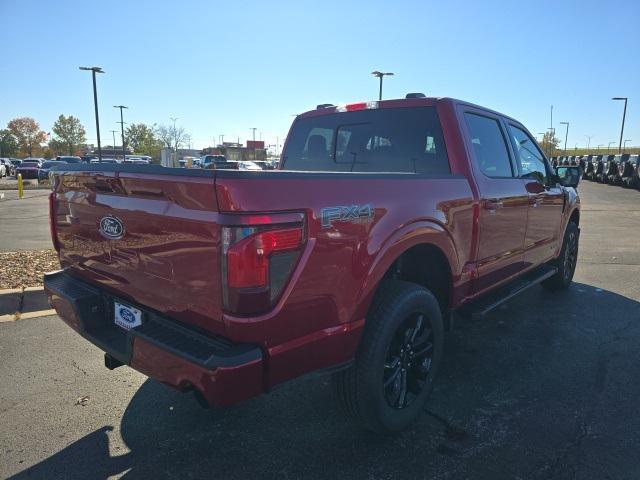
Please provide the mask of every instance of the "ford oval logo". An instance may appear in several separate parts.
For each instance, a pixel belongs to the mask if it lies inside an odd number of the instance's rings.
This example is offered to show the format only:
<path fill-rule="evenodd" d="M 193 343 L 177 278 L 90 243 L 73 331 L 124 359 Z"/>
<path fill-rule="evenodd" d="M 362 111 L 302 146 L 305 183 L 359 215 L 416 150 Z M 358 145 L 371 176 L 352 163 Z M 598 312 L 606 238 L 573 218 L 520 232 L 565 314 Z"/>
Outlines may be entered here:
<path fill-rule="evenodd" d="M 124 226 L 120 220 L 115 217 L 111 216 L 106 216 L 100 219 L 100 225 L 99 229 L 101 234 L 107 238 L 112 239 L 119 239 L 123 236 L 124 232 Z"/>
<path fill-rule="evenodd" d="M 135 322 L 136 320 L 135 316 L 130 310 L 123 308 L 119 309 L 119 314 L 122 320 L 126 322 L 131 324 Z"/>

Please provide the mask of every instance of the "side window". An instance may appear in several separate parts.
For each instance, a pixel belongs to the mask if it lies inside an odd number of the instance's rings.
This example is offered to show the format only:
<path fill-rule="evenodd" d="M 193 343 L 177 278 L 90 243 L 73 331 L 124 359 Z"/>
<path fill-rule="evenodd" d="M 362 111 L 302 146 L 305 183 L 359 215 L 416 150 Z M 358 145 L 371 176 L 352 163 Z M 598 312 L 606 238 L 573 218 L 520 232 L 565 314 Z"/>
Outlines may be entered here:
<path fill-rule="evenodd" d="M 517 159 L 522 178 L 538 180 L 537 181 L 546 186 L 548 177 L 545 159 L 535 143 L 526 132 L 519 128 L 509 124 L 509 132 L 513 140 Z"/>
<path fill-rule="evenodd" d="M 473 147 L 477 164 L 481 171 L 489 177 L 514 177 L 512 167 L 504 137 L 499 124 L 497 120 L 488 117 L 466 112 L 465 116 L 471 137 L 471 143 Z"/>

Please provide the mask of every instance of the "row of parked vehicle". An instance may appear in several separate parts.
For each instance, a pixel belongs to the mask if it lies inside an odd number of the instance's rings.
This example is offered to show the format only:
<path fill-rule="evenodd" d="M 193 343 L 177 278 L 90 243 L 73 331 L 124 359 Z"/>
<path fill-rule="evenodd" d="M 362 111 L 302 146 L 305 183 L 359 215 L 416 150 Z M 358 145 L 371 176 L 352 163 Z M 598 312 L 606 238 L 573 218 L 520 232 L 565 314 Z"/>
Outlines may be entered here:
<path fill-rule="evenodd" d="M 640 189 L 640 155 L 636 154 L 601 154 L 597 155 L 567 156 L 552 157 L 551 161 L 554 166 L 580 166 L 583 173 L 583 179 L 603 183 L 615 185 L 620 185 L 629 188 L 636 188 Z"/>
<path fill-rule="evenodd" d="M 44 183 L 48 181 L 50 169 L 57 165 L 62 164 L 97 163 L 98 159 L 91 156 L 79 157 L 81 156 L 59 156 L 54 160 L 49 160 L 41 158 L 31 157 L 22 160 L 13 158 L 0 158 L 0 178 L 5 177 L 21 175 L 23 179 L 37 179 L 39 183 Z M 142 156 L 131 156 L 127 155 L 123 163 L 149 164 L 152 157 Z M 103 158 L 102 161 L 108 163 L 122 163 L 122 160 Z"/>

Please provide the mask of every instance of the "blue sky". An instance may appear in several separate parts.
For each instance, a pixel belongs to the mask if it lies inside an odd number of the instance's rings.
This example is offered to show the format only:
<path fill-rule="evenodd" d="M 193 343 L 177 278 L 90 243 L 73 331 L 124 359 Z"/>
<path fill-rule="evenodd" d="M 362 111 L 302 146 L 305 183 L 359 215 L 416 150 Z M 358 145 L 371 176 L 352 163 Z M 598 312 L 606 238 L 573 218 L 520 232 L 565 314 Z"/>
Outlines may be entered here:
<path fill-rule="evenodd" d="M 294 114 L 313 108 L 317 103 L 340 103 L 377 98 L 378 83 L 369 73 L 376 69 L 395 72 L 395 76 L 385 80 L 384 98 L 402 97 L 408 92 L 421 91 L 433 96 L 451 96 L 488 106 L 520 119 L 535 134 L 549 127 L 549 105 L 554 104 L 554 127 L 561 121 L 570 121 L 568 147 L 584 146 L 586 134 L 593 135 L 591 146 L 618 140 L 623 103 L 609 100 L 613 95 L 630 97 L 624 136 L 640 146 L 640 4 L 637 0 L 581 1 L 344 1 L 134 1 L 0 0 L 3 54 L 0 64 L 0 127 L 15 116 L 33 116 L 47 132 L 60 113 L 77 115 L 86 127 L 89 141 L 96 141 L 90 74 L 77 70 L 80 65 L 99 65 L 107 72 L 97 79 L 103 144 L 112 143 L 110 130 L 118 128 L 116 104 L 127 104 L 126 122 L 168 123 L 171 116 L 191 134 L 195 148 L 212 144 L 214 135 L 225 134 L 225 140 L 251 138 L 251 126 L 269 143 L 285 136 Z"/>

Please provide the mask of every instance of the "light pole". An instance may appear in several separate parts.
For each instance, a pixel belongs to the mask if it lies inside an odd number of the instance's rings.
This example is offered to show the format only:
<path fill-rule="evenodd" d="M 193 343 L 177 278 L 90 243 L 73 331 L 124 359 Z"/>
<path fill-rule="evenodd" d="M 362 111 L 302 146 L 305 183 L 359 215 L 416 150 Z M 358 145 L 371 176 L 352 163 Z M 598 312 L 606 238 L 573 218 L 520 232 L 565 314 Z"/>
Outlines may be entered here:
<path fill-rule="evenodd" d="M 382 100 L 382 95 L 383 77 L 386 76 L 392 76 L 395 74 L 392 72 L 381 72 L 376 70 L 372 72 L 372 75 L 379 78 L 379 100 Z"/>
<path fill-rule="evenodd" d="M 585 138 L 587 138 L 587 154 L 589 153 L 591 137 L 592 138 L 596 135 L 585 135 Z"/>
<path fill-rule="evenodd" d="M 96 78 L 96 73 L 106 73 L 99 67 L 79 67 L 80 70 L 92 71 L 94 101 L 95 115 L 98 149 L 98 154 L 99 162 L 102 162 L 102 157 L 100 136 L 99 125 L 98 103 L 97 101 Z"/>
<path fill-rule="evenodd" d="M 611 152 L 610 151 L 610 146 L 616 142 L 609 142 L 607 148 L 607 153 Z"/>
<path fill-rule="evenodd" d="M 113 147 L 115 153 L 115 133 L 118 131 L 116 130 L 111 130 L 111 131 L 113 138 Z"/>
<path fill-rule="evenodd" d="M 628 98 L 626 97 L 613 97 L 612 100 L 624 100 L 624 108 L 622 122 L 620 137 L 619 150 L 618 154 L 619 153 L 621 153 L 622 142 L 624 130 L 625 119 L 626 115 L 626 111 Z"/>
<path fill-rule="evenodd" d="M 632 141 L 631 139 L 625 139 L 623 145 L 622 153 L 624 153 L 624 152 L 626 148 L 626 143 Z"/>
<path fill-rule="evenodd" d="M 555 148 L 555 131 L 553 128 L 549 128 L 547 129 L 550 134 L 550 135 L 547 142 L 548 149 L 549 151 L 548 156 L 553 156 Z"/>
<path fill-rule="evenodd" d="M 565 156 L 567 152 L 566 147 L 568 135 L 569 126 L 569 122 L 560 122 L 561 125 L 566 125 L 565 139 L 564 146 L 564 150 Z"/>
<path fill-rule="evenodd" d="M 597 145 L 597 150 L 599 153 L 600 147 L 604 147 L 604 144 L 601 144 Z"/>
<path fill-rule="evenodd" d="M 123 124 L 124 126 L 123 117 L 123 109 L 127 109 L 129 108 L 123 105 L 117 105 L 119 106 L 114 106 L 114 108 L 119 108 L 120 110 L 121 121 L 116 123 L 120 123 L 121 127 L 122 148 L 123 152 L 123 162 L 125 161 L 126 157 L 125 142 L 124 131 Z"/>
<path fill-rule="evenodd" d="M 174 157 L 173 166 L 179 165 L 178 164 L 178 158 L 177 147 L 178 147 L 176 139 L 177 139 L 176 125 L 176 121 L 180 118 L 176 117 L 169 117 L 169 118 L 173 123 L 173 128 L 172 132 L 174 143 Z"/>
<path fill-rule="evenodd" d="M 256 127 L 252 127 L 250 128 L 253 132 L 253 159 L 255 162 L 256 158 L 256 154 L 255 137 L 255 133 L 257 129 Z"/>
<path fill-rule="evenodd" d="M 550 108 L 550 127 L 552 131 L 553 129 L 553 105 L 551 105 Z M 555 136 L 555 132 L 554 130 L 554 134 Z"/>

